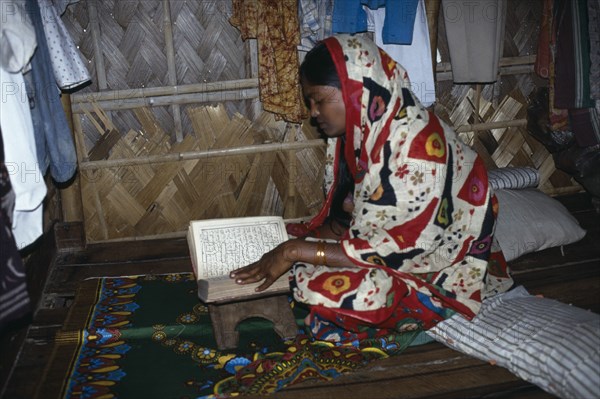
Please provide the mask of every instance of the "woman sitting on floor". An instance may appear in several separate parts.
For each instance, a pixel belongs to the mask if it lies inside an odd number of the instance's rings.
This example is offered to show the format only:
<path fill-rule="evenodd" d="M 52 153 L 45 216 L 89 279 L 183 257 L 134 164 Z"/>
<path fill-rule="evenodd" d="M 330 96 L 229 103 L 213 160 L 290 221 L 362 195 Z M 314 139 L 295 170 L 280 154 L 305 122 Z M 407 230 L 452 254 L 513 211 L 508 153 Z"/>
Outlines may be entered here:
<path fill-rule="evenodd" d="M 341 342 L 386 335 L 392 332 L 415 332 L 429 329 L 457 312 L 471 319 L 480 310 L 481 300 L 509 289 L 513 285 L 502 256 L 491 252 L 495 220 L 495 202 L 490 192 L 485 167 L 478 155 L 460 140 L 454 132 L 421 104 L 412 92 L 406 71 L 370 40 L 359 36 L 339 35 L 325 40 L 308 53 L 300 69 L 302 88 L 312 118 L 327 139 L 326 202 L 318 215 L 306 225 L 290 225 L 290 233 L 301 238 L 291 239 L 265 255 L 257 262 L 233 272 L 231 276 L 241 285 L 264 280 L 257 290 L 263 290 L 283 274 L 293 269 L 293 294 L 296 301 L 309 305 L 311 311 L 307 321 L 314 336 L 319 339 Z"/>

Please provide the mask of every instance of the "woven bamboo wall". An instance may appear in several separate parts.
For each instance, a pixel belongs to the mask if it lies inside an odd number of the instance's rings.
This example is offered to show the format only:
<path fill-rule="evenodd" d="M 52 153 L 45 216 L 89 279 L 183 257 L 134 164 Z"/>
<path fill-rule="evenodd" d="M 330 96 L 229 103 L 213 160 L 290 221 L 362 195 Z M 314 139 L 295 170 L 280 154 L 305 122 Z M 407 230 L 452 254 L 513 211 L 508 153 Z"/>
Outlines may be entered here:
<path fill-rule="evenodd" d="M 84 211 L 86 218 L 86 235 L 89 241 L 160 235 L 185 231 L 191 219 L 261 215 L 284 215 L 292 217 L 314 213 L 322 200 L 322 190 L 313 182 L 322 172 L 323 147 L 321 140 L 315 140 L 313 131 L 291 127 L 282 131 L 268 114 L 264 114 L 253 123 L 238 112 L 230 118 L 223 105 L 188 107 L 188 116 L 194 127 L 194 133 L 186 135 L 181 142 L 170 142 L 168 134 L 159 127 L 152 113 L 146 108 L 136 109 L 136 116 L 144 128 L 139 131 L 131 129 L 123 135 L 111 123 L 105 112 L 98 107 L 88 114 L 103 136 L 90 151 L 89 161 L 82 164 L 82 187 Z M 285 152 L 276 150 L 286 146 Z"/>
<path fill-rule="evenodd" d="M 73 96 L 73 116 L 79 157 L 84 220 L 87 242 L 161 235 L 181 235 L 190 219 L 266 214 L 282 214 L 287 217 L 307 216 L 317 211 L 323 196 L 320 187 L 324 153 L 314 131 L 307 127 L 289 126 L 261 113 L 256 78 L 256 57 L 252 42 L 242 42 L 238 31 L 228 23 L 231 3 L 226 0 L 185 1 L 181 0 L 85 0 L 70 6 L 63 18 L 89 67 L 94 83 Z M 526 132 L 523 126 L 528 96 L 538 83 L 532 73 L 541 6 L 539 2 L 511 0 L 508 9 L 502 76 L 497 84 L 480 87 L 452 84 L 443 21 L 440 17 L 438 43 L 443 62 L 438 65 L 436 112 L 450 124 L 464 131 L 463 136 L 484 158 L 489 168 L 508 166 L 534 166 L 542 173 L 540 189 L 551 194 L 581 189 L 569 177 L 555 169 L 550 154 Z M 496 121 L 515 121 L 514 127 L 483 130 L 474 125 Z"/>
<path fill-rule="evenodd" d="M 117 91 L 108 107 L 125 106 L 139 96 L 144 97 L 143 89 L 201 83 L 206 83 L 218 86 L 220 82 L 252 77 L 248 47 L 241 39 L 238 31 L 229 24 L 230 2 L 218 0 L 185 1 L 180 0 L 85 0 L 68 7 L 63 19 L 88 65 L 92 78 L 92 84 L 81 92 L 91 94 L 101 91 Z M 175 107 L 152 107 L 151 111 L 162 129 L 174 140 L 192 130 L 192 122 L 188 119 L 185 104 Z M 111 119 L 120 132 L 125 132 L 131 129 L 139 130 L 141 125 L 132 112 L 121 109 L 111 113 Z M 237 112 L 248 115 L 258 92 L 245 101 L 222 101 L 230 114 Z M 83 130 L 88 149 L 99 139 L 97 130 L 84 120 Z M 227 93 L 221 99 L 236 98 L 235 94 Z"/>
<path fill-rule="evenodd" d="M 70 7 L 63 18 L 88 65 L 94 80 L 90 86 L 72 96 L 72 108 L 80 166 L 80 180 L 86 236 L 88 242 L 150 236 L 179 235 L 186 229 L 190 219 L 249 215 L 282 214 L 288 217 L 304 216 L 315 212 L 322 200 L 322 190 L 314 181 L 323 173 L 323 142 L 292 143 L 316 138 L 315 133 L 297 126 L 287 126 L 260 112 L 253 42 L 242 43 L 239 32 L 228 23 L 232 5 L 227 1 L 105 1 L 87 0 Z M 226 152 L 242 149 L 241 156 Z M 283 146 L 285 151 L 272 151 Z"/>

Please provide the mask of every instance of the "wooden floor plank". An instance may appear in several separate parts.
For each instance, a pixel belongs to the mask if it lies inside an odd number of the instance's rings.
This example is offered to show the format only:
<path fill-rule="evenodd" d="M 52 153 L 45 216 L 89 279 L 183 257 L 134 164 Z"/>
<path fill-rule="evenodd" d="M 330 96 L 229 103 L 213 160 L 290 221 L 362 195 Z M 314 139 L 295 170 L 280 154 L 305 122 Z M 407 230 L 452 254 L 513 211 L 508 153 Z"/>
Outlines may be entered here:
<path fill-rule="evenodd" d="M 128 261 L 132 262 L 150 260 L 189 257 L 189 250 L 186 238 L 174 238 L 170 239 L 164 239 L 137 241 L 117 242 L 90 244 L 86 246 L 84 250 L 74 251 L 73 253 L 61 254 L 58 261 L 61 265 L 80 264 L 97 264 Z"/>
<path fill-rule="evenodd" d="M 10 381 L 12 385 L 12 375 L 14 371 L 15 363 L 14 365 L 15 359 L 19 359 L 27 333 L 27 325 L 21 325 L 17 326 L 13 326 L 8 330 L 4 331 L 0 338 L 0 398 L 9 398 L 9 396 L 4 396 L 2 393 Z"/>
<path fill-rule="evenodd" d="M 68 307 L 63 307 L 59 308 L 49 309 L 46 308 L 38 309 L 34 316 L 33 321 L 33 325 L 38 327 L 42 326 L 46 327 L 61 326 L 64 322 L 65 318 L 67 317 L 68 311 Z"/>
<path fill-rule="evenodd" d="M 367 373 L 356 372 L 341 376 L 335 379 L 333 384 L 322 383 L 309 385 L 302 387 L 291 387 L 275 394 L 271 397 L 278 399 L 305 398 L 321 399 L 338 397 L 343 398 L 362 398 L 375 397 L 383 399 L 400 397 L 405 399 L 430 398 L 436 395 L 440 397 L 467 397 L 465 392 L 500 392 L 504 390 L 513 390 L 518 387 L 530 385 L 504 369 L 486 364 L 477 364 L 470 367 L 439 369 L 431 373 L 418 373 L 403 377 L 396 377 L 392 375 L 380 377 L 378 369 Z"/>
<path fill-rule="evenodd" d="M 271 397 L 281 399 L 350 397 L 405 398 L 431 398 L 437 395 L 441 398 L 451 397 L 462 398 L 469 397 L 468 392 L 476 395 L 493 393 L 498 394 L 504 392 L 508 395 L 527 395 L 541 390 L 518 378 L 506 370 L 486 363 L 450 349 L 438 343 L 433 343 L 410 348 L 404 353 L 371 363 L 362 369 L 339 377 L 329 382 L 314 382 L 310 381 L 291 386 Z M 553 398 L 550 394 L 544 393 L 539 398 Z"/>
<path fill-rule="evenodd" d="M 81 281 L 90 278 L 145 275 L 153 275 L 173 273 L 192 273 L 192 266 L 189 257 L 185 258 L 176 258 L 140 261 L 115 262 L 100 264 L 59 265 L 55 268 L 52 281 L 48 282 L 47 292 L 63 295 L 73 295 L 76 291 L 78 285 Z"/>
<path fill-rule="evenodd" d="M 550 267 L 516 273 L 513 278 L 517 284 L 522 285 L 533 295 L 540 295 L 598 313 L 600 312 L 600 269 L 598 259 L 574 264 L 569 264 L 558 267 Z"/>
<path fill-rule="evenodd" d="M 32 325 L 28 329 L 24 344 L 18 358 L 18 363 L 12 372 L 11 377 L 3 398 L 10 399 L 30 399 L 34 397 L 38 385 L 42 377 L 52 353 L 55 334 L 63 325 L 55 325 L 47 327 L 39 327 Z"/>

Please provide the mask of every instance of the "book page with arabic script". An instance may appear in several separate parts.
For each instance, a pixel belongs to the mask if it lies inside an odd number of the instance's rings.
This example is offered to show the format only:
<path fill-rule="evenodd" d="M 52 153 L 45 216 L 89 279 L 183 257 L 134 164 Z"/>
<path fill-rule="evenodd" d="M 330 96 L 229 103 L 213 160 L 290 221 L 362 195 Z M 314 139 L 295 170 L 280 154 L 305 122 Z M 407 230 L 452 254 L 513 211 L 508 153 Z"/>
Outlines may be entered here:
<path fill-rule="evenodd" d="M 288 239 L 284 223 L 281 217 L 265 216 L 267 217 L 250 217 L 226 219 L 216 219 L 191 222 L 188 238 L 197 279 L 208 279 L 226 275 L 233 270 L 250 264 L 260 259 L 262 255 Z"/>

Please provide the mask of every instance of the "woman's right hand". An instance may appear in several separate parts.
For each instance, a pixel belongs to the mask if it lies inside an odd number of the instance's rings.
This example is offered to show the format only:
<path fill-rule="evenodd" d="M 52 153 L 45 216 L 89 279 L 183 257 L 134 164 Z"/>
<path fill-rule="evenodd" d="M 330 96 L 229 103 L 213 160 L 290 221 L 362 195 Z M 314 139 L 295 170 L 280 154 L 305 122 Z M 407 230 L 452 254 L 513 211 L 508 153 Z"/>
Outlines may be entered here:
<path fill-rule="evenodd" d="M 231 272 L 230 277 L 234 279 L 237 284 L 246 284 L 255 283 L 264 280 L 262 284 L 256 288 L 257 293 L 267 288 L 283 274 L 289 271 L 294 262 L 294 260 L 285 255 L 289 252 L 290 244 L 293 240 L 282 243 L 274 249 L 264 255 L 256 262 Z"/>

